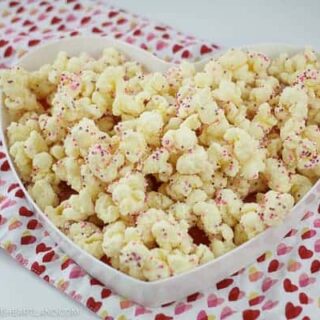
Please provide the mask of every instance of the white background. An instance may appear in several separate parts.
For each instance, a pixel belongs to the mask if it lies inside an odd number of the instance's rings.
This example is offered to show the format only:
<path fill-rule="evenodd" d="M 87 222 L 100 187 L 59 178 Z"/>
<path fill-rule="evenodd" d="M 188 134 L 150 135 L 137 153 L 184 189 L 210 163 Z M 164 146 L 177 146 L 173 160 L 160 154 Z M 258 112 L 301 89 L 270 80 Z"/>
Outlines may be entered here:
<path fill-rule="evenodd" d="M 171 25 L 183 31 L 226 47 L 248 44 L 272 42 L 278 42 L 302 45 L 310 45 L 320 50 L 320 0 L 211 0 L 160 0 L 156 1 L 144 0 L 118 0 L 112 2 L 116 5 L 151 18 L 151 19 Z M 28 309 L 32 308 L 36 310 L 46 309 L 67 310 L 75 310 L 79 316 L 68 318 L 59 318 L 64 320 L 73 319 L 82 320 L 97 319 L 94 315 L 53 288 L 20 266 L 0 250 L 0 309 L 4 307 L 9 308 Z M 23 320 L 36 319 L 23 316 Z"/>

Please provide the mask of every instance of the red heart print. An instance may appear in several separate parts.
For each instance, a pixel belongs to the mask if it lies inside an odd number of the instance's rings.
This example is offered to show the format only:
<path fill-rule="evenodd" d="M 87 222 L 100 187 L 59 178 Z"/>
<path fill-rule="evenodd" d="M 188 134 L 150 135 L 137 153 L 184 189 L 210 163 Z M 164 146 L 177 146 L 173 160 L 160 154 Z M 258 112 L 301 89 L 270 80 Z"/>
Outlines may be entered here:
<path fill-rule="evenodd" d="M 50 279 L 48 275 L 46 275 L 42 278 L 47 282 L 50 283 Z"/>
<path fill-rule="evenodd" d="M 97 301 L 92 297 L 88 298 L 88 299 L 86 303 L 86 305 L 91 311 L 95 312 L 99 312 L 98 311 L 101 307 L 102 306 L 102 302 L 98 301 Z"/>
<path fill-rule="evenodd" d="M 168 316 L 162 313 L 159 313 L 161 314 L 158 314 L 155 316 L 155 320 L 171 320 L 174 318 L 169 316 Z"/>
<path fill-rule="evenodd" d="M 30 217 L 34 214 L 33 213 L 32 211 L 27 209 L 27 208 L 23 206 L 24 207 L 20 207 L 19 212 L 20 216 L 29 217 Z"/>
<path fill-rule="evenodd" d="M 60 23 L 60 22 L 63 20 L 59 18 L 55 16 L 55 17 L 52 18 L 51 23 L 52 25 Z"/>
<path fill-rule="evenodd" d="M 79 2 L 78 4 L 74 4 L 76 5 L 72 8 L 75 10 L 81 10 L 82 8 L 81 4 Z"/>
<path fill-rule="evenodd" d="M 108 15 L 109 18 L 112 18 L 119 14 L 119 12 L 117 11 L 110 11 Z"/>
<path fill-rule="evenodd" d="M 248 310 L 244 310 L 242 314 L 243 320 L 256 320 L 260 315 L 260 311 L 255 309 L 246 309 Z"/>
<path fill-rule="evenodd" d="M 6 159 L 2 164 L 0 168 L 0 170 L 5 172 L 8 171 L 9 171 L 10 167 L 8 162 Z M 13 49 L 10 45 L 9 48 L 8 46 L 4 53 L 4 57 L 8 57 L 12 55 L 13 51 Z"/>
<path fill-rule="evenodd" d="M 313 302 L 313 299 L 311 299 L 303 292 L 302 291 L 299 295 L 299 300 L 301 304 L 308 304 Z"/>
<path fill-rule="evenodd" d="M 256 305 L 262 302 L 265 298 L 265 296 L 258 296 L 249 300 L 249 305 L 252 306 Z"/>
<path fill-rule="evenodd" d="M 207 313 L 203 310 L 201 310 L 198 314 L 196 320 L 208 320 L 208 316 Z"/>
<path fill-rule="evenodd" d="M 296 306 L 292 304 L 294 303 L 288 302 L 285 307 L 285 314 L 287 319 L 293 319 L 299 316 L 302 311 L 302 307 L 300 306 Z"/>
<path fill-rule="evenodd" d="M 9 3 L 9 7 L 14 7 L 20 4 L 19 1 L 12 1 Z"/>
<path fill-rule="evenodd" d="M 27 236 L 22 236 L 20 241 L 21 245 L 29 245 L 34 243 L 35 241 L 36 243 L 36 237 L 35 237 L 31 235 L 25 235 Z"/>
<path fill-rule="evenodd" d="M 87 16 L 85 17 L 83 17 L 80 23 L 81 23 L 81 25 L 87 24 L 91 19 L 91 17 Z"/>
<path fill-rule="evenodd" d="M 217 289 L 222 289 L 226 288 L 231 285 L 234 281 L 234 280 L 230 278 L 227 278 L 221 281 L 216 284 Z"/>
<path fill-rule="evenodd" d="M 45 252 L 50 250 L 52 249 L 51 247 L 47 247 L 44 243 L 41 243 L 37 245 L 36 248 L 36 252 L 37 254 L 41 252 Z"/>
<path fill-rule="evenodd" d="M 261 263 L 261 262 L 265 261 L 266 257 L 266 254 L 263 254 L 257 258 L 257 262 Z"/>
<path fill-rule="evenodd" d="M 25 196 L 23 191 L 21 190 L 23 189 L 20 189 L 16 191 L 15 196 L 20 198 L 24 198 L 24 196 Z"/>
<path fill-rule="evenodd" d="M 95 278 L 91 278 L 90 280 L 90 284 L 93 286 L 94 285 L 98 285 L 103 286 L 103 285 L 100 281 Z"/>
<path fill-rule="evenodd" d="M 10 185 L 7 191 L 8 192 L 10 192 L 19 186 L 19 184 L 17 183 L 14 183 L 10 184 Z"/>
<path fill-rule="evenodd" d="M 101 292 L 101 298 L 103 299 L 107 298 L 112 294 L 111 290 L 110 290 L 106 288 L 104 288 Z"/>
<path fill-rule="evenodd" d="M 66 28 L 64 24 L 62 24 L 56 29 L 59 31 L 64 31 Z"/>
<path fill-rule="evenodd" d="M 187 302 L 193 302 L 197 300 L 203 296 L 201 293 L 197 292 L 193 294 L 192 294 L 187 297 Z"/>
<path fill-rule="evenodd" d="M 101 33 L 104 32 L 100 29 L 96 27 L 95 26 L 92 30 L 93 33 Z"/>
<path fill-rule="evenodd" d="M 22 6 L 18 8 L 16 12 L 18 14 L 24 12 L 25 10 L 23 6 Z"/>
<path fill-rule="evenodd" d="M 301 304 L 308 304 L 308 296 L 304 293 L 302 291 L 299 295 L 299 300 Z"/>
<path fill-rule="evenodd" d="M 41 225 L 38 220 L 34 219 L 32 219 L 28 222 L 27 227 L 27 229 L 32 230 L 36 229 L 40 227 L 41 227 Z"/>
<path fill-rule="evenodd" d="M 51 12 L 53 10 L 53 6 L 48 6 L 46 10 L 46 12 Z M 57 19 L 58 19 L 58 18 L 57 17 Z"/>
<path fill-rule="evenodd" d="M 181 57 L 185 59 L 187 59 L 191 57 L 191 54 L 189 50 L 184 50 L 182 53 Z"/>
<path fill-rule="evenodd" d="M 244 296 L 244 293 L 237 287 L 235 287 L 231 289 L 228 296 L 229 301 L 236 301 L 240 299 Z"/>
<path fill-rule="evenodd" d="M 276 271 L 281 268 L 280 262 L 276 259 L 272 259 L 274 260 L 270 261 L 268 268 L 268 272 L 271 273 Z"/>
<path fill-rule="evenodd" d="M 155 30 L 161 31 L 165 31 L 168 29 L 166 27 L 162 26 L 155 26 Z"/>
<path fill-rule="evenodd" d="M 9 43 L 10 42 L 2 39 L 0 41 L 0 48 L 3 47 Z M 3 155 L 0 159 L 4 158 L 5 154 L 4 156 L 4 153 L 1 152 L 1 155 Z"/>
<path fill-rule="evenodd" d="M 117 20 L 117 24 L 120 25 L 125 24 L 128 20 L 124 18 L 121 18 Z"/>
<path fill-rule="evenodd" d="M 313 273 L 318 272 L 320 269 L 320 260 L 314 260 L 311 264 L 310 270 L 312 274 Z"/>
<path fill-rule="evenodd" d="M 61 270 L 63 270 L 67 268 L 69 266 L 74 263 L 73 260 L 72 260 L 69 258 L 65 260 L 61 265 Z"/>
<path fill-rule="evenodd" d="M 209 53 L 213 51 L 212 48 L 209 47 L 205 45 L 202 45 L 200 50 L 200 54 L 203 55 Z"/>
<path fill-rule="evenodd" d="M 38 275 L 42 274 L 46 269 L 47 268 L 43 265 L 41 265 L 37 262 L 34 262 L 31 267 L 31 271 L 32 271 Z"/>
<path fill-rule="evenodd" d="M 283 286 L 285 291 L 288 292 L 294 292 L 298 290 L 298 287 L 292 283 L 290 279 L 286 278 L 283 282 Z"/>
<path fill-rule="evenodd" d="M 48 252 L 43 256 L 42 260 L 45 264 L 46 263 L 56 260 L 57 257 L 56 256 L 54 251 L 53 250 Z"/>
<path fill-rule="evenodd" d="M 26 20 L 23 22 L 23 26 L 29 26 L 35 24 L 29 20 Z"/>
<path fill-rule="evenodd" d="M 31 33 L 32 32 L 37 30 L 39 28 L 37 26 L 33 26 L 27 31 Z"/>
<path fill-rule="evenodd" d="M 301 259 L 308 259 L 312 257 L 313 256 L 313 252 L 312 251 L 308 249 L 303 245 L 304 246 L 300 246 L 298 250 L 299 255 Z"/>
<path fill-rule="evenodd" d="M 139 29 L 136 29 L 133 33 L 134 36 L 140 36 L 142 33 L 143 32 Z"/>
<path fill-rule="evenodd" d="M 31 47 L 36 45 L 40 43 L 40 40 L 38 39 L 32 39 L 34 40 L 30 40 L 28 43 L 28 46 Z"/>
<path fill-rule="evenodd" d="M 316 231 L 312 229 L 311 230 L 307 230 L 307 231 L 303 233 L 301 237 L 303 240 L 311 238 L 316 235 Z"/>
<path fill-rule="evenodd" d="M 179 51 L 183 48 L 183 46 L 178 44 L 175 44 L 172 49 L 173 53 L 175 53 Z"/>

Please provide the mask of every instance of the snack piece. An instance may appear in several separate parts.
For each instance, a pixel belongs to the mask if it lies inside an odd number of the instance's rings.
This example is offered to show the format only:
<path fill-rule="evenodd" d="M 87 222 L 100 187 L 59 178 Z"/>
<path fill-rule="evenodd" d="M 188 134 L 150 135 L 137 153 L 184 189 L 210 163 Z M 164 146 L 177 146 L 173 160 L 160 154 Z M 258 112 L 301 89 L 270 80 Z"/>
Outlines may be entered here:
<path fill-rule="evenodd" d="M 58 197 L 50 183 L 45 179 L 40 179 L 42 180 L 38 180 L 27 190 L 31 193 L 30 194 L 40 208 L 44 211 L 47 206 L 56 206 L 58 203 Z"/>
<path fill-rule="evenodd" d="M 149 256 L 149 251 L 147 247 L 141 243 L 136 241 L 131 241 L 126 245 L 124 246 L 120 252 L 120 268 L 127 273 L 132 276 L 139 279 L 143 279 L 143 269 Z"/>
<path fill-rule="evenodd" d="M 145 205 L 145 181 L 144 176 L 140 173 L 132 173 L 122 178 L 118 181 L 109 186 L 109 190 L 112 194 L 112 198 L 114 202 L 119 208 L 120 214 L 124 216 L 131 215 L 137 213 L 143 209 Z"/>
<path fill-rule="evenodd" d="M 187 127 L 182 127 L 176 130 L 171 130 L 167 131 L 165 135 L 163 136 L 162 143 L 164 147 L 165 148 L 169 150 L 184 151 L 186 151 L 192 149 L 197 143 L 197 139 L 196 134 L 192 130 Z"/>
<path fill-rule="evenodd" d="M 96 211 L 98 217 L 106 224 L 111 223 L 115 221 L 120 217 L 120 213 L 118 207 L 113 203 L 111 195 L 104 193 L 100 193 L 95 203 L 95 213 Z"/>
<path fill-rule="evenodd" d="M 262 208 L 259 204 L 255 203 L 245 203 L 241 209 L 241 213 L 240 224 L 243 229 L 243 231 L 248 239 L 250 239 L 254 237 L 258 234 L 262 232 L 266 227 L 262 219 L 263 214 L 263 210 Z M 241 242 L 243 241 L 239 240 L 237 240 Z"/>
<path fill-rule="evenodd" d="M 252 179 L 256 178 L 259 173 L 264 171 L 265 167 L 264 158 L 265 160 L 265 154 L 264 150 L 259 148 L 258 142 L 253 138 L 246 132 L 239 128 L 230 128 L 225 132 L 224 138 L 227 142 L 233 144 L 233 151 L 236 158 L 240 164 L 240 174 L 246 179 Z"/>
<path fill-rule="evenodd" d="M 122 167 L 125 162 L 125 156 L 119 152 L 112 154 L 110 150 L 110 146 L 103 144 L 97 143 L 99 144 L 94 144 L 89 148 L 87 158 L 87 162 L 90 169 L 95 176 L 103 182 L 109 183 L 116 179 L 119 173 L 120 168 Z"/>
<path fill-rule="evenodd" d="M 189 254 L 191 255 L 183 254 L 181 251 L 177 250 L 173 250 L 167 257 L 168 265 L 172 271 L 173 275 L 176 275 L 191 269 L 198 265 L 199 261 L 199 257 L 195 254 Z"/>
<path fill-rule="evenodd" d="M 107 225 L 104 230 L 103 241 L 103 250 L 107 256 L 111 258 L 115 258 L 119 257 L 119 254 L 121 250 L 125 243 L 124 237 L 125 229 L 126 231 L 126 226 L 124 222 L 120 220 L 114 222 Z"/>
<path fill-rule="evenodd" d="M 90 254 L 99 259 L 104 255 L 102 248 L 103 233 L 101 231 L 97 226 L 92 223 L 88 222 L 81 221 L 76 223 L 71 224 L 68 232 L 68 236 L 78 245 Z"/>
<path fill-rule="evenodd" d="M 281 160 L 275 159 L 267 159 L 266 162 L 266 167 L 265 174 L 267 178 L 269 188 L 275 191 L 282 192 L 288 192 L 291 188 L 291 183 L 288 170 L 286 168 Z"/>
<path fill-rule="evenodd" d="M 37 204 L 54 224 L 79 246 L 98 259 L 105 255 L 114 268 L 144 281 L 154 281 L 180 274 L 222 255 L 284 220 L 291 209 L 308 191 L 320 176 L 320 59 L 310 48 L 291 57 L 285 53 L 273 59 L 259 52 L 232 49 L 208 62 L 200 71 L 194 65 L 185 61 L 164 72 L 148 72 L 140 63 L 130 60 L 114 48 L 107 48 L 97 60 L 84 53 L 72 58 L 63 52 L 59 53 L 55 61 L 31 72 L 18 68 L 0 71 L 0 88 L 3 94 L 4 106 L 11 120 L 6 133 L 11 156 L 23 181 Z"/>
<path fill-rule="evenodd" d="M 90 216 L 94 214 L 94 205 L 89 192 L 85 188 L 80 190 L 79 194 L 73 195 L 67 200 L 64 206 L 63 215 L 67 220 L 80 221 L 87 219 Z"/>
<path fill-rule="evenodd" d="M 162 148 L 161 149 L 157 149 L 150 154 L 148 158 L 145 159 L 143 167 L 143 173 L 147 175 L 150 174 L 157 174 L 159 175 L 159 179 L 166 182 L 172 173 L 173 169 L 172 165 L 168 162 L 170 154 L 166 149 Z"/>
<path fill-rule="evenodd" d="M 284 219 L 284 215 L 288 213 L 294 204 L 294 198 L 290 194 L 286 193 L 281 193 L 273 191 L 269 191 L 262 196 L 260 201 L 259 201 L 263 211 L 262 218 L 264 222 L 267 226 L 273 226 L 279 224 Z"/>
<path fill-rule="evenodd" d="M 151 281 L 157 280 L 169 277 L 170 275 L 170 269 L 167 262 L 167 253 L 166 251 L 162 249 L 155 248 L 151 250 L 150 250 L 147 258 L 145 259 L 143 269 L 143 274 L 146 279 L 146 280 Z"/>

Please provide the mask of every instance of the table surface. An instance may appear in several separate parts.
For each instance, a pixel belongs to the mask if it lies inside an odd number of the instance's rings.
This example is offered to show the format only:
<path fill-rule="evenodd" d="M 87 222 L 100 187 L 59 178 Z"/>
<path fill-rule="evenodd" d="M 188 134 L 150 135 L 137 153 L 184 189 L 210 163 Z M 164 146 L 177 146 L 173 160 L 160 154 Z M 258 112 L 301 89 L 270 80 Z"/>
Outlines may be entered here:
<path fill-rule="evenodd" d="M 117 6 L 148 17 L 156 21 L 163 22 L 183 31 L 226 47 L 248 44 L 277 42 L 294 44 L 303 46 L 308 45 L 320 50 L 319 32 L 319 24 L 320 0 L 268 0 L 199 0 L 195 1 L 175 0 L 150 1 L 146 0 L 133 1 L 127 0 L 111 1 Z M 67 318 L 80 320 L 97 319 L 97 317 L 31 273 L 20 266 L 0 250 L 0 319 L 6 319 L 1 316 L 2 310 L 33 310 L 37 312 L 45 309 L 52 312 L 72 311 L 73 317 Z M 14 319 L 32 320 L 36 317 L 15 317 Z M 64 316 L 59 318 L 68 320 Z"/>

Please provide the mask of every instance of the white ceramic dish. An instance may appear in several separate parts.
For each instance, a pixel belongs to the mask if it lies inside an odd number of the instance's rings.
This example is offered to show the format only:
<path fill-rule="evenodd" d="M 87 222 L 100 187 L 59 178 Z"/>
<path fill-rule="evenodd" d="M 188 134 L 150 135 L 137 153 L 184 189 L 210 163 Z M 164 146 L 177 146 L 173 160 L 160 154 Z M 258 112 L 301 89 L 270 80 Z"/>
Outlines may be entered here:
<path fill-rule="evenodd" d="M 276 246 L 288 231 L 300 221 L 304 213 L 304 209 L 309 200 L 308 196 L 317 188 L 318 182 L 309 192 L 293 209 L 288 215 L 285 223 L 277 227 L 270 228 L 255 238 L 249 241 L 232 251 L 210 262 L 195 269 L 177 276 L 153 282 L 146 282 L 138 280 L 118 271 L 96 259 L 78 247 L 58 229 L 54 225 L 41 211 L 29 195 L 19 177 L 14 164 L 9 155 L 7 141 L 5 134 L 9 119 L 6 109 L 1 106 L 1 132 L 8 158 L 15 176 L 28 199 L 35 209 L 41 221 L 54 239 L 65 252 L 89 273 L 115 292 L 145 306 L 158 306 L 184 297 L 190 294 L 207 288 L 244 267 L 266 251 Z M 83 51 L 97 57 L 105 47 L 115 47 L 132 59 L 140 62 L 150 71 L 166 71 L 172 64 L 163 61 L 143 50 L 128 44 L 112 39 L 90 36 L 65 39 L 50 43 L 36 49 L 21 58 L 18 64 L 28 70 L 34 70 L 46 63 L 51 63 L 59 51 L 64 50 L 70 55 L 76 55 Z M 284 52 L 292 54 L 303 49 L 284 45 L 270 45 L 247 46 L 247 48 L 259 51 L 270 56 L 274 56 Z M 197 68 L 201 69 L 208 59 L 197 63 Z"/>

